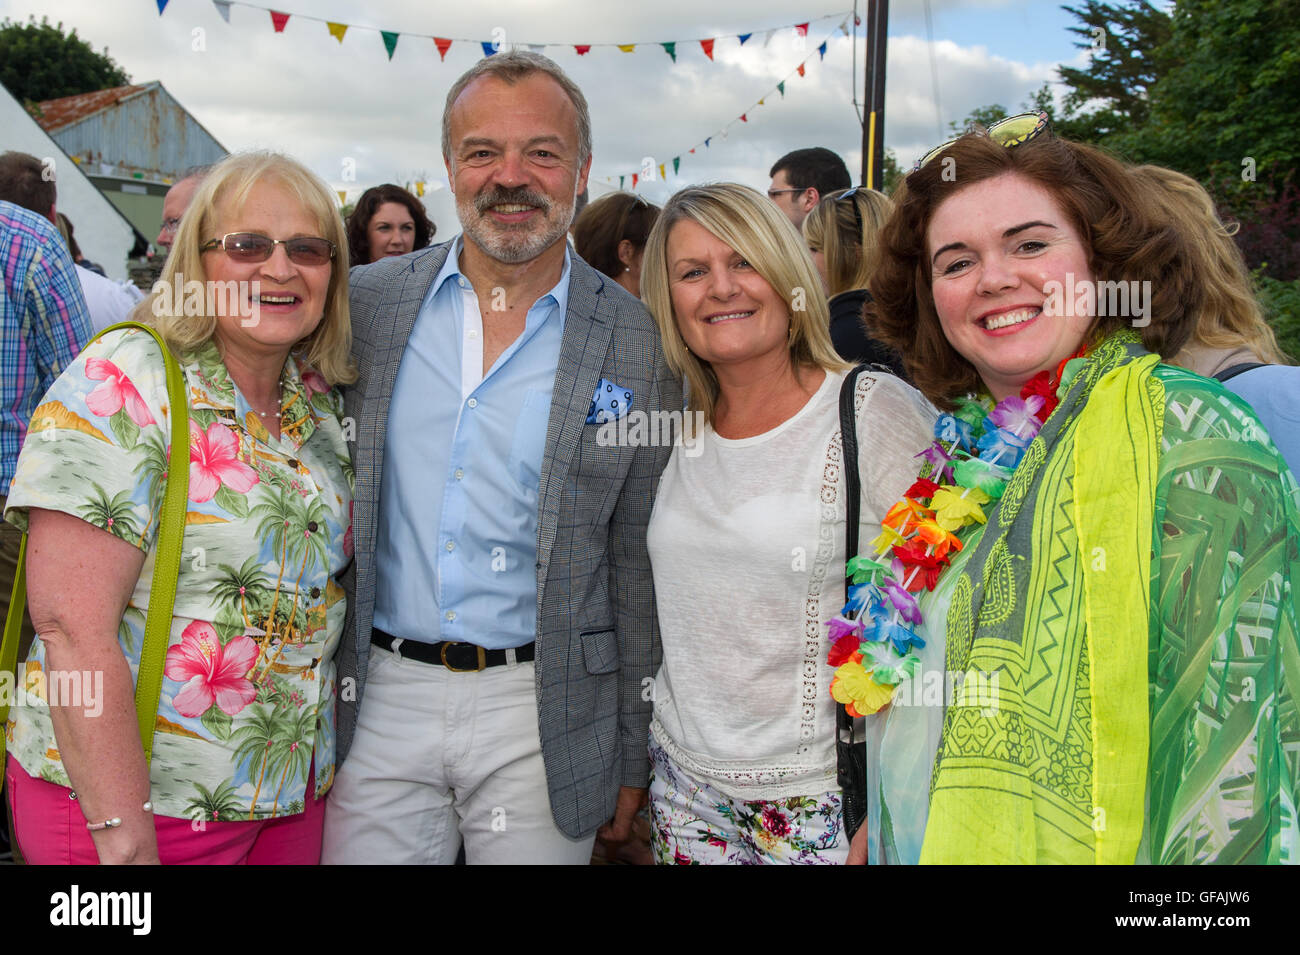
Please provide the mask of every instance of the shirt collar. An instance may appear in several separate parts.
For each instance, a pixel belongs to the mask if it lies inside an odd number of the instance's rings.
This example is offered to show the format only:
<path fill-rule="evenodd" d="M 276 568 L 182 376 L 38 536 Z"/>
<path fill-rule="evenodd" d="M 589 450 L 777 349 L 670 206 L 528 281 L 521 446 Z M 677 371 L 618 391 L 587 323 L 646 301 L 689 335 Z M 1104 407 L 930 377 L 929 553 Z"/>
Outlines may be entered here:
<path fill-rule="evenodd" d="M 237 390 L 225 367 L 214 339 L 210 339 L 187 356 L 184 366 L 189 386 L 190 409 L 210 409 L 232 419 L 259 441 L 270 443 L 270 437 L 258 414 Z M 317 427 L 316 414 L 310 403 L 311 392 L 327 389 L 321 376 L 309 366 L 301 356 L 292 353 L 286 360 L 280 379 L 281 403 L 281 440 L 290 442 L 296 449 L 301 447 Z"/>
<path fill-rule="evenodd" d="M 466 278 L 459 267 L 459 257 L 463 247 L 464 238 L 462 233 L 454 240 L 443 265 L 435 277 L 431 287 L 430 298 L 438 293 L 445 282 L 454 279 Z M 543 304 L 548 297 L 552 300 L 562 318 L 567 312 L 571 271 L 571 252 L 566 242 L 562 272 L 557 284 L 537 301 Z"/>

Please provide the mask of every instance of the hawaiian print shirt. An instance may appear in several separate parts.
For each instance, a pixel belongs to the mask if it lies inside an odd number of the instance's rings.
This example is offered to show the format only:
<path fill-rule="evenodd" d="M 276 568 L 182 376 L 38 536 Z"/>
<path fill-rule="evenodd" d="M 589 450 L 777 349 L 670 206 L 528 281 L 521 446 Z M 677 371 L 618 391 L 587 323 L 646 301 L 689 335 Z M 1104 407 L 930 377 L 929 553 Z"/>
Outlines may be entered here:
<path fill-rule="evenodd" d="M 314 756 L 316 795 L 324 795 L 334 778 L 335 652 L 344 624 L 345 598 L 335 579 L 351 557 L 352 473 L 344 436 L 341 397 L 297 357 L 287 360 L 281 379 L 282 437 L 274 440 L 233 384 L 211 341 L 183 363 L 189 398 L 190 468 L 185 538 L 151 762 L 152 801 L 159 814 L 220 822 L 301 813 Z M 138 667 L 154 563 L 153 547 L 167 473 L 171 427 L 163 362 L 156 342 L 141 330 L 112 331 L 90 346 L 64 372 L 35 411 L 8 501 L 7 520 L 25 528 L 28 507 L 64 511 L 106 530 L 146 552 L 145 562 L 118 631 L 118 640 L 134 674 Z M 44 647 L 38 638 L 25 665 L 26 705 L 13 706 L 7 730 L 10 752 L 30 774 L 69 787 L 49 717 Z"/>

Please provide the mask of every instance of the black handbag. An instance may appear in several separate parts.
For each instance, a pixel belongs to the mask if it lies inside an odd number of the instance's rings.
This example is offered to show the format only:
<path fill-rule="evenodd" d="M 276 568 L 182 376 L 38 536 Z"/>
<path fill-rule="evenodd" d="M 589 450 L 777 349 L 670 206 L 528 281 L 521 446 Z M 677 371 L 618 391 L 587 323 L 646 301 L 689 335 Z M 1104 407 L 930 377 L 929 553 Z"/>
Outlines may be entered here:
<path fill-rule="evenodd" d="M 867 818 L 868 800 L 866 776 L 866 738 L 855 739 L 854 722 L 844 704 L 836 703 L 836 735 L 837 781 L 842 793 L 842 817 L 845 831 L 850 841 Z M 856 556 L 858 547 L 861 484 L 858 469 L 858 449 L 854 395 L 858 376 L 872 367 L 862 364 L 850 371 L 843 382 L 839 398 L 839 411 L 846 490 L 846 562 Z M 852 578 L 845 573 L 845 601 Z"/>

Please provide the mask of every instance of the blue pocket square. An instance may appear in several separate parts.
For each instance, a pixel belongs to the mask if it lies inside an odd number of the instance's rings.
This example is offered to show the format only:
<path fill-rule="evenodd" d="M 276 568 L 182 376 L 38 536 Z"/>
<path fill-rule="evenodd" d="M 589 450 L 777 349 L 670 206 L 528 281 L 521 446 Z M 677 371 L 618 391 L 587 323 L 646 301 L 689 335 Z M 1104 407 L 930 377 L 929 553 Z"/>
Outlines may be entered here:
<path fill-rule="evenodd" d="M 597 385 L 586 421 L 588 425 L 599 425 L 620 418 L 631 408 L 634 398 L 634 392 L 607 379 L 602 378 Z"/>

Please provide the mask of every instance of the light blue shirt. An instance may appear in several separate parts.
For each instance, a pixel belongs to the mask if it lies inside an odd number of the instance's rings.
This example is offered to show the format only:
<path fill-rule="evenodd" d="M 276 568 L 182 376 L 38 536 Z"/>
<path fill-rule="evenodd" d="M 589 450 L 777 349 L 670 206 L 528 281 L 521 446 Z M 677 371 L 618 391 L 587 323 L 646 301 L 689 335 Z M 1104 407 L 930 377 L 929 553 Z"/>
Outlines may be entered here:
<path fill-rule="evenodd" d="M 434 643 L 443 640 L 473 643 L 492 650 L 521 646 L 535 640 L 537 608 L 536 583 L 538 493 L 551 401 L 567 306 L 570 260 L 567 248 L 560 282 L 529 308 L 523 332 L 482 375 L 483 331 L 477 296 L 457 264 L 463 240 L 457 240 L 422 303 L 397 374 L 388 419 L 377 531 L 375 627 L 403 639 Z"/>

